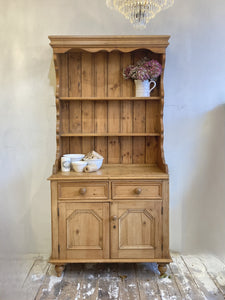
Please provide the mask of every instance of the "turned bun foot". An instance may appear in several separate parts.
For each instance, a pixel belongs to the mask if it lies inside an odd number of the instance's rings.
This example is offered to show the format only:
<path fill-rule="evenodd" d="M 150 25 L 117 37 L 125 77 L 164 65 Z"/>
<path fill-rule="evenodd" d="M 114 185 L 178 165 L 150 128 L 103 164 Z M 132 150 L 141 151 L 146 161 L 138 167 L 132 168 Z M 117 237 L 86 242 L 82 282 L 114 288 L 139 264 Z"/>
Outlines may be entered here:
<path fill-rule="evenodd" d="M 55 269 L 57 276 L 57 277 L 61 277 L 62 273 L 63 272 L 65 268 L 65 264 L 60 264 L 62 265 L 55 265 Z"/>
<path fill-rule="evenodd" d="M 160 273 L 160 276 L 163 276 L 165 273 L 167 269 L 167 265 L 165 264 L 158 264 L 158 269 Z"/>

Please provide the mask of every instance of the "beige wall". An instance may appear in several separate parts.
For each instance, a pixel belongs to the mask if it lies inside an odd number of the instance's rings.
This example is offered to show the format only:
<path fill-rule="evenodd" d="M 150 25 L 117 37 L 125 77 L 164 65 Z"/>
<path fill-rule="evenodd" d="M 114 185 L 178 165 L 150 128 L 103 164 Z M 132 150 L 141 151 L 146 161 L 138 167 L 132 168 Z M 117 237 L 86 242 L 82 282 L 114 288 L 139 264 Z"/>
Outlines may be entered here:
<path fill-rule="evenodd" d="M 1 78 L 0 156 L 1 168 L 0 193 L 1 197 L 0 226 L 1 253 L 49 253 L 51 241 L 50 236 L 50 197 L 49 184 L 45 179 L 50 175 L 55 156 L 55 114 L 54 91 L 54 71 L 52 61 L 52 50 L 49 46 L 47 36 L 54 34 L 110 35 L 115 34 L 170 34 L 171 38 L 168 50 L 165 83 L 165 153 L 171 176 L 170 185 L 171 213 L 170 212 L 171 249 L 180 251 L 212 251 L 225 259 L 225 190 L 224 186 L 225 164 L 225 90 L 224 79 L 225 61 L 224 57 L 225 49 L 225 21 L 224 16 L 225 2 L 221 0 L 210 1 L 176 0 L 174 7 L 158 15 L 147 27 L 145 31 L 137 31 L 118 13 L 107 9 L 103 0 L 73 0 L 5 1 L 1 0 L 1 31 L 0 38 L 1 54 L 0 58 Z"/>

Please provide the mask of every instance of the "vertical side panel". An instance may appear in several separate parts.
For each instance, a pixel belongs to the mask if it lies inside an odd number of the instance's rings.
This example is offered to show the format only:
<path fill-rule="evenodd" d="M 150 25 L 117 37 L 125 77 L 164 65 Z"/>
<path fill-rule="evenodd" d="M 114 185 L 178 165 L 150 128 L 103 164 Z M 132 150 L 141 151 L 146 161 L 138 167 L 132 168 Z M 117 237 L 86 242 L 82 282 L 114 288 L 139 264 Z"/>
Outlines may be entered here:
<path fill-rule="evenodd" d="M 163 231 L 162 224 L 162 216 L 161 212 L 162 204 L 155 201 L 153 201 L 153 209 L 155 213 L 155 243 L 156 247 L 155 252 L 155 258 L 161 258 L 162 256 L 162 247 L 161 249 L 162 243 L 162 229 Z"/>
<path fill-rule="evenodd" d="M 59 75 L 59 84 L 60 88 L 59 93 L 60 96 L 68 96 L 68 88 L 69 84 L 68 71 L 68 55 L 66 54 L 62 54 L 58 57 L 60 57 L 59 62 L 60 60 Z M 66 101 L 60 101 L 60 133 L 68 133 L 69 131 L 69 103 Z M 61 138 L 61 141 L 62 153 L 69 153 L 69 139 Z"/>
<path fill-rule="evenodd" d="M 121 132 L 124 133 L 132 133 L 133 127 L 133 101 L 122 101 L 121 106 Z M 130 164 L 132 163 L 132 137 L 125 137 L 121 138 L 121 163 Z M 128 97 L 133 95 L 133 80 L 128 80 L 122 79 L 122 90 L 121 92 L 123 97 Z M 130 53 L 124 53 L 122 54 L 121 55 L 121 70 L 122 70 L 132 63 L 132 58 Z"/>
<path fill-rule="evenodd" d="M 82 73 L 82 95 L 83 97 L 87 97 L 94 96 L 95 90 L 95 88 L 94 83 L 95 85 L 94 76 L 94 54 L 84 52 L 84 53 L 81 54 L 82 63 L 81 61 Z"/>
<path fill-rule="evenodd" d="M 69 54 L 69 96 L 81 96 L 81 55 L 76 53 L 71 53 L 73 54 Z M 80 101 L 70 101 L 70 132 L 73 133 L 80 133 L 81 131 L 81 105 Z"/>
<path fill-rule="evenodd" d="M 59 69 L 59 75 L 60 85 L 59 96 L 62 97 L 67 97 L 68 95 L 69 78 L 68 77 L 68 54 L 60 54 L 59 57 L 60 64 Z"/>
<path fill-rule="evenodd" d="M 95 55 L 95 73 L 94 71 L 95 79 L 95 96 L 98 97 L 103 97 L 107 96 L 107 88 L 106 90 L 107 82 L 107 54 L 104 52 L 100 52 L 96 54 Z M 107 133 L 108 128 L 107 117 L 107 102 L 105 101 L 96 101 L 95 104 L 95 113 L 94 111 L 95 117 L 94 128 L 96 133 Z M 108 159 L 107 152 L 108 154 L 107 147 L 107 137 L 96 137 L 95 140 L 95 151 L 96 151 L 101 154 L 104 158 L 104 163 L 107 163 Z"/>
<path fill-rule="evenodd" d="M 120 52 L 113 52 L 109 53 L 108 60 L 108 97 L 119 97 L 121 93 L 120 88 L 121 77 L 120 56 Z M 108 133 L 120 133 L 120 129 L 121 125 L 120 123 L 121 115 L 120 105 L 121 105 L 120 101 L 108 101 Z M 120 163 L 120 140 L 118 136 L 113 136 L 108 138 L 108 163 Z"/>
<path fill-rule="evenodd" d="M 82 104 L 82 133 L 93 133 L 94 129 L 94 105 L 93 101 L 83 101 Z M 94 150 L 94 138 L 92 137 L 83 137 L 82 140 L 82 149 L 83 153 L 86 153 L 91 151 Z"/>
<path fill-rule="evenodd" d="M 82 137 L 72 137 L 68 138 L 70 139 L 70 153 L 73 154 L 82 154 Z"/>
<path fill-rule="evenodd" d="M 87 154 L 89 152 L 93 151 L 95 147 L 94 144 L 94 137 L 83 137 L 81 142 L 82 144 L 82 151 L 81 149 L 82 154 Z"/>
<path fill-rule="evenodd" d="M 94 95 L 94 62 L 93 55 L 85 52 L 86 53 L 82 53 L 82 96 L 85 97 L 89 97 Z M 82 132 L 85 133 L 93 133 L 94 131 L 94 102 L 92 101 L 82 101 Z M 94 138 L 92 137 L 86 137 L 82 138 L 82 153 L 86 153 L 91 151 L 94 150 Z"/>
<path fill-rule="evenodd" d="M 59 98 L 60 80 L 59 77 L 60 59 L 60 55 L 58 54 L 54 54 L 54 60 L 56 79 L 56 86 L 55 95 L 56 115 L 56 157 L 55 162 L 53 166 L 53 174 L 58 173 L 56 172 L 60 169 L 60 165 L 61 149 L 62 149 L 61 144 L 61 139 L 60 135 L 61 131 L 60 125 L 61 127 L 61 123 L 60 116 L 61 118 L 60 112 L 61 110 Z"/>
<path fill-rule="evenodd" d="M 163 257 L 168 258 L 170 254 L 169 253 L 169 181 L 164 181 L 163 184 L 163 191 L 162 189 L 163 197 L 163 214 L 162 218 L 163 222 Z"/>
<path fill-rule="evenodd" d="M 160 116 L 160 102 L 158 101 L 146 101 L 146 132 L 151 133 L 160 133 L 160 122 L 159 124 Z"/>
<path fill-rule="evenodd" d="M 107 137 L 96 137 L 95 140 L 94 145 L 95 143 L 95 151 L 97 152 L 104 157 L 104 163 L 107 163 L 108 162 L 107 149 L 107 139 L 108 141 Z"/>
<path fill-rule="evenodd" d="M 160 122 L 159 124 L 160 116 L 160 102 L 158 101 L 146 101 L 146 132 L 151 133 L 160 133 Z M 146 163 L 151 164 L 155 164 L 157 163 L 157 159 L 159 143 L 159 138 L 157 137 L 146 137 Z"/>
<path fill-rule="evenodd" d="M 79 53 L 70 53 L 69 56 L 69 96 L 81 96 L 81 54 Z M 70 101 L 70 133 L 81 133 L 82 131 L 81 120 L 81 101 Z M 81 140 L 78 138 L 71 138 L 70 141 L 70 153 L 78 153 L 75 149 L 79 148 L 77 144 L 79 142 L 80 144 Z"/>
<path fill-rule="evenodd" d="M 123 78 L 122 77 L 121 83 L 121 87 L 122 91 L 121 92 L 122 96 L 130 97 L 134 96 L 134 84 L 133 80 L 129 79 L 127 80 Z M 121 53 L 121 73 L 122 73 L 124 68 L 125 68 L 129 65 L 133 63 L 133 59 L 131 54 L 129 53 Z"/>
<path fill-rule="evenodd" d="M 134 103 L 133 102 L 134 107 L 133 112 L 133 132 L 136 133 L 145 133 L 146 131 L 146 122 L 145 105 L 145 101 L 141 101 L 137 100 L 139 101 L 133 101 Z"/>
<path fill-rule="evenodd" d="M 156 164 L 157 162 L 157 157 L 158 153 L 157 153 L 159 145 L 159 138 L 157 137 L 146 137 L 146 163 L 149 164 Z"/>
<path fill-rule="evenodd" d="M 163 54 L 162 56 L 161 54 L 162 72 L 162 73 L 160 77 L 160 89 L 161 93 L 160 110 L 160 133 L 161 133 L 158 151 L 158 158 L 157 162 L 159 167 L 167 173 L 168 173 L 168 167 L 165 161 L 164 150 L 163 146 L 164 140 L 164 133 L 163 118 L 164 100 L 164 85 L 163 81 L 165 64 L 165 54 Z"/>
<path fill-rule="evenodd" d="M 61 137 L 62 143 L 62 155 L 65 154 L 69 154 L 70 152 L 70 138 L 68 137 L 63 137 L 62 139 Z"/>
<path fill-rule="evenodd" d="M 65 203 L 60 203 L 58 204 L 59 210 L 59 229 L 58 233 L 59 239 L 60 251 L 59 258 L 61 259 L 65 259 L 67 258 L 66 239 L 67 235 L 66 222 L 66 210 Z"/>
<path fill-rule="evenodd" d="M 109 252 L 109 203 L 104 203 L 102 204 L 103 206 L 103 258 L 108 258 L 110 257 Z"/>
<path fill-rule="evenodd" d="M 134 101 L 133 106 L 134 104 L 133 113 L 133 132 L 136 133 L 145 133 L 146 131 L 146 127 L 145 106 L 145 101 Z M 145 151 L 146 153 L 145 144 L 145 137 L 133 137 L 133 163 L 136 164 L 144 164 L 145 162 Z"/>
<path fill-rule="evenodd" d="M 68 79 L 69 81 L 68 74 L 68 55 L 66 54 L 62 54 L 58 57 L 60 57 L 59 62 L 60 60 L 59 73 L 59 84 L 60 88 L 59 93 L 60 96 L 68 96 Z M 61 101 L 60 104 L 61 125 L 61 129 L 60 127 L 62 133 L 67 133 L 69 130 L 69 106 L 68 102 L 64 101 Z"/>
<path fill-rule="evenodd" d="M 161 92 L 161 77 L 162 79 L 161 75 L 156 81 L 156 86 L 151 93 L 151 96 L 160 96 Z M 149 52 L 149 55 L 148 56 L 152 59 L 157 60 L 161 65 L 162 63 L 162 55 L 160 54 Z"/>
<path fill-rule="evenodd" d="M 51 184 L 51 211 L 52 237 L 52 259 L 57 259 L 58 257 L 58 224 L 57 205 L 57 181 L 52 181 Z"/>
<path fill-rule="evenodd" d="M 132 137 L 128 137 L 129 136 L 125 137 L 121 137 L 120 142 L 121 140 L 121 163 L 124 164 L 131 164 L 132 162 Z"/>
<path fill-rule="evenodd" d="M 133 163 L 136 164 L 144 164 L 145 162 L 145 154 L 146 156 L 145 149 L 145 137 L 133 137 Z"/>
<path fill-rule="evenodd" d="M 118 257 L 119 243 L 119 239 L 118 224 L 118 220 L 112 220 L 113 215 L 114 216 L 118 216 L 118 202 L 113 201 L 115 202 L 111 203 L 110 204 L 110 228 L 111 236 L 111 258 L 116 258 Z"/>

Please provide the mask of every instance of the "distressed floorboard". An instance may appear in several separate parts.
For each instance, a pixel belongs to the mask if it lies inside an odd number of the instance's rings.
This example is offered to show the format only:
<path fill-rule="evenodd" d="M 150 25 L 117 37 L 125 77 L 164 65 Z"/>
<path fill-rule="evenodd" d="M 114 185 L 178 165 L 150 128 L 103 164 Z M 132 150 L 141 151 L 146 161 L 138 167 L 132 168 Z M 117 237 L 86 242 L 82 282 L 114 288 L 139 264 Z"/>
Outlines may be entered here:
<path fill-rule="evenodd" d="M 201 261 L 205 267 L 207 271 L 207 272 L 214 282 L 222 294 L 225 296 L 225 264 L 220 260 L 216 257 L 212 255 L 206 254 L 204 255 L 199 255 L 199 257 Z"/>
<path fill-rule="evenodd" d="M 47 260 L 42 257 L 37 257 L 37 259 L 35 259 L 34 263 L 25 280 L 22 286 L 22 290 L 24 294 L 26 300 L 34 299 L 37 293 L 45 278 L 47 270 L 49 269 L 50 265 L 51 264 L 48 264 Z"/>
<path fill-rule="evenodd" d="M 61 284 L 64 274 L 64 272 L 61 277 L 56 277 L 55 268 L 54 270 L 54 265 L 50 265 L 50 266 L 46 274 L 46 277 L 43 283 L 40 287 L 38 292 L 35 298 L 33 299 L 38 300 L 56 300 L 59 295 L 60 295 L 61 289 Z"/>
<path fill-rule="evenodd" d="M 173 254 L 172 257 L 173 261 L 174 262 L 170 263 L 169 267 L 171 271 L 171 276 L 173 276 L 175 281 L 176 281 L 178 287 L 181 294 L 182 299 L 189 300 L 201 300 L 205 299 L 204 294 L 198 288 L 191 274 L 187 268 L 183 260 L 180 256 L 180 255 Z"/>
<path fill-rule="evenodd" d="M 160 292 L 161 299 L 164 300 L 170 299 L 177 300 L 181 300 L 182 298 L 181 294 L 174 277 L 171 272 L 170 268 L 168 266 L 166 272 L 165 277 L 159 277 L 158 273 L 157 264 L 151 264 L 152 268 L 154 271 L 156 279 L 157 285 L 158 283 L 158 288 Z"/>
<path fill-rule="evenodd" d="M 101 300 L 115 299 L 119 299 L 120 281 L 121 280 L 118 275 L 118 264 L 105 264 L 104 266 L 103 264 L 103 269 L 100 277 L 98 281 L 98 294 L 96 299 Z"/>
<path fill-rule="evenodd" d="M 224 297 L 212 279 L 209 275 L 206 269 L 206 268 L 198 257 L 191 255 L 186 255 L 181 257 L 183 258 L 183 259 L 186 264 L 200 290 L 201 290 L 206 298 L 206 299 L 211 300 L 224 300 Z"/>
<path fill-rule="evenodd" d="M 156 300 L 161 299 L 160 293 L 158 285 L 156 281 L 156 269 L 154 268 L 154 264 L 146 263 L 142 263 L 140 264 L 136 264 L 135 266 L 136 270 L 136 274 L 139 291 L 140 299 L 143 300 L 148 300 L 152 299 Z M 158 273 L 157 276 L 159 276 Z"/>
<path fill-rule="evenodd" d="M 98 292 L 98 278 L 100 277 L 101 271 L 101 265 L 97 264 L 84 264 L 84 266 L 82 280 L 80 284 L 79 295 L 78 293 L 74 300 L 84 299 L 82 300 L 90 299 L 88 300 L 96 299 Z"/>
<path fill-rule="evenodd" d="M 119 264 L 118 267 L 118 273 L 120 280 L 121 278 L 120 284 L 119 295 L 119 299 L 136 300 L 140 300 L 139 293 L 138 285 L 135 270 L 135 264 Z"/>
<path fill-rule="evenodd" d="M 79 300 L 77 299 L 82 299 L 81 296 L 81 286 L 83 283 L 83 273 L 84 265 L 82 264 L 67 264 L 65 272 L 63 278 L 60 284 L 60 291 L 59 296 L 57 300 L 73 299 Z"/>
<path fill-rule="evenodd" d="M 46 258 L 39 256 L 35 258 L 28 256 L 26 258 L 4 259 L 0 259 L 0 300 L 7 300 L 108 300 L 112 299 L 117 300 L 181 300 L 219 300 L 225 299 L 225 264 L 213 255 L 187 255 L 181 256 L 175 253 L 172 255 L 173 261 L 167 269 L 167 275 L 160 279 L 157 264 L 148 263 L 134 264 L 68 264 L 65 271 L 61 277 L 56 277 L 54 266 L 48 263 Z"/>

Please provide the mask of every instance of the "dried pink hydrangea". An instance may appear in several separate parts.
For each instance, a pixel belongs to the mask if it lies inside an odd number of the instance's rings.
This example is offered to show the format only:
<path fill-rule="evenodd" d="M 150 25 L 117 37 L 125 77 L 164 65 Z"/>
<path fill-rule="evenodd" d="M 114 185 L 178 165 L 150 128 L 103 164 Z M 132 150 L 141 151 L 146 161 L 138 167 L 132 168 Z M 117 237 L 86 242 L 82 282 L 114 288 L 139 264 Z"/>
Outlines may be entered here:
<path fill-rule="evenodd" d="M 160 76 L 162 71 L 162 67 L 160 63 L 156 60 L 150 60 L 146 57 L 138 61 L 136 65 L 130 65 L 126 67 L 123 71 L 123 77 L 126 79 L 131 79 L 144 81 L 145 80 L 155 80 Z"/>
<path fill-rule="evenodd" d="M 148 61 L 144 63 L 144 67 L 147 69 L 150 76 L 150 78 L 155 80 L 161 75 L 162 71 L 162 67 L 160 63 L 156 60 L 151 60 L 149 61 Z"/>

